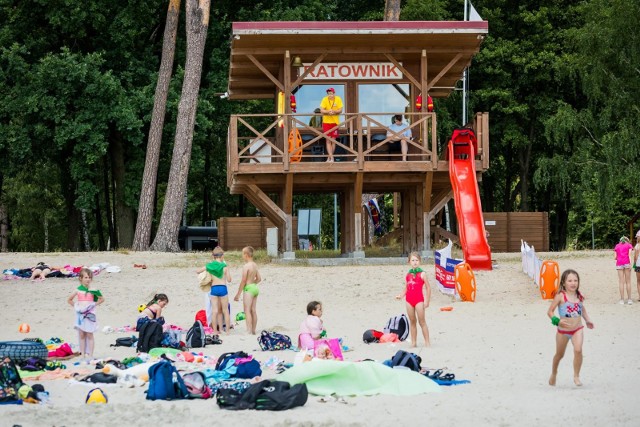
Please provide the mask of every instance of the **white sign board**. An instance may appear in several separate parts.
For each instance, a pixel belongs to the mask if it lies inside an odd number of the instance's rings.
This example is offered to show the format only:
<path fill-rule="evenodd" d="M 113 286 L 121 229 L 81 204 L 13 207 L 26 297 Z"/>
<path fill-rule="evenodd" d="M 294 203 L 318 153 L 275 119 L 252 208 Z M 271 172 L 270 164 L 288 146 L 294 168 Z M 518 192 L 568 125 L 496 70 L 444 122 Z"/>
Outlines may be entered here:
<path fill-rule="evenodd" d="M 315 66 L 309 74 L 305 78 L 305 80 L 364 80 L 368 79 L 387 80 L 398 80 L 403 78 L 403 74 L 393 63 L 379 62 L 368 62 L 364 63 L 321 63 Z M 300 75 L 311 67 L 312 63 L 305 63 L 300 69 Z"/>

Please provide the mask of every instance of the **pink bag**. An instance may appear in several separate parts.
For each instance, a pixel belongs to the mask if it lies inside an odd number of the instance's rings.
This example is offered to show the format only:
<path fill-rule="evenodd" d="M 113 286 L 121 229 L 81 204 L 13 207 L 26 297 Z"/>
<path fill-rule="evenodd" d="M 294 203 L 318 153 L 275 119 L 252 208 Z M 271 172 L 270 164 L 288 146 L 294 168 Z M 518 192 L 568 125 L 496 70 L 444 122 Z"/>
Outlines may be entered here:
<path fill-rule="evenodd" d="M 344 360 L 339 339 L 335 338 L 328 339 L 320 339 L 314 340 L 314 357 L 321 359 Z"/>
<path fill-rule="evenodd" d="M 400 342 L 400 341 L 397 334 L 393 333 L 386 333 L 388 334 L 384 334 L 379 338 L 379 342 L 381 343 L 394 342 Z"/>

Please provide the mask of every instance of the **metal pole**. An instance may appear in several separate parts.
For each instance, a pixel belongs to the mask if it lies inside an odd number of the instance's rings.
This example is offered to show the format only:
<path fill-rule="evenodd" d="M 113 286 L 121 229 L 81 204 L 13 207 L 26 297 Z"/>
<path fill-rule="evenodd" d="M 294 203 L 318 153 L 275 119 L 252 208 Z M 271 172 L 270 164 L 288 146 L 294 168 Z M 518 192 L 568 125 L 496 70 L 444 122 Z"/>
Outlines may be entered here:
<path fill-rule="evenodd" d="M 337 221 L 337 193 L 334 193 L 334 250 L 338 250 L 338 240 Z"/>

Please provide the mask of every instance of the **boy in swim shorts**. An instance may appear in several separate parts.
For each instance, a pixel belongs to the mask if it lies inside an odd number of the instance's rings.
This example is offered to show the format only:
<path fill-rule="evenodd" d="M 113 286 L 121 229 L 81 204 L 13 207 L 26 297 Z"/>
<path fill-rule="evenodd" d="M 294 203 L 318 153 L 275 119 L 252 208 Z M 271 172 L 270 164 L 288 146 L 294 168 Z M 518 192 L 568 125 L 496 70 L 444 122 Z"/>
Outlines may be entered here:
<path fill-rule="evenodd" d="M 259 294 L 259 290 L 258 285 L 261 281 L 261 277 L 257 265 L 253 260 L 253 256 L 254 250 L 250 245 L 242 249 L 243 258 L 245 262 L 243 268 L 242 277 L 238 291 L 234 298 L 235 301 L 239 301 L 241 293 L 243 296 L 243 305 L 246 318 L 245 320 L 248 334 L 256 335 L 257 315 L 256 308 L 257 298 Z"/>
<path fill-rule="evenodd" d="M 224 259 L 224 250 L 218 245 L 213 251 L 213 261 L 202 267 L 195 272 L 198 274 L 206 270 L 212 275 L 212 282 L 209 296 L 212 308 L 211 325 L 215 335 L 219 335 L 222 331 L 222 325 L 227 325 L 227 333 L 229 332 L 230 318 L 230 313 L 228 309 L 228 298 L 227 283 L 231 283 L 231 278 L 228 267 Z M 222 312 L 223 323 L 218 322 L 218 313 Z"/>

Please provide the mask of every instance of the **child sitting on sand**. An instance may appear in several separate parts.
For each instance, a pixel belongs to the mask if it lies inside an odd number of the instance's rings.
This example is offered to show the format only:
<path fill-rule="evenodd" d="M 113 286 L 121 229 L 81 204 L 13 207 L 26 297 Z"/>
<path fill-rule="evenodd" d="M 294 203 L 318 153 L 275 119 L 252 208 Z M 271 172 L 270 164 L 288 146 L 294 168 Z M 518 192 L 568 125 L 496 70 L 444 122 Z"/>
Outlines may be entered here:
<path fill-rule="evenodd" d="M 256 335 L 257 318 L 256 305 L 259 292 L 258 284 L 262 279 L 258 270 L 257 264 L 253 260 L 253 255 L 254 249 L 250 245 L 242 249 L 242 255 L 245 262 L 242 273 L 242 278 L 237 293 L 233 299 L 238 302 L 242 293 L 243 295 L 243 307 L 246 318 L 245 320 L 248 334 Z"/>
<path fill-rule="evenodd" d="M 421 261 L 420 256 L 417 252 L 412 252 L 409 257 L 409 261 L 411 268 L 405 278 L 405 289 L 403 293 L 396 296 L 396 299 L 401 299 L 405 296 L 407 313 L 409 318 L 411 344 L 412 348 L 417 346 L 417 340 L 416 317 L 421 328 L 426 346 L 430 345 L 428 325 L 427 327 L 425 312 L 429 305 L 431 294 L 431 289 L 425 273 L 419 266 Z M 423 294 L 423 287 L 426 291 L 426 298 Z"/>
<path fill-rule="evenodd" d="M 146 307 L 140 314 L 137 321 L 136 330 L 140 331 L 144 324 L 150 321 L 155 321 L 161 325 L 164 325 L 165 321 L 163 316 L 162 318 L 162 311 L 166 306 L 169 302 L 167 295 L 163 293 L 154 295 L 152 300 L 147 303 Z"/>
<path fill-rule="evenodd" d="M 104 298 L 99 290 L 90 288 L 93 277 L 93 272 L 87 268 L 82 268 L 79 273 L 80 286 L 68 297 L 68 303 L 75 308 L 76 318 L 74 326 L 78 331 L 79 335 L 79 348 L 83 358 L 93 359 L 94 339 L 93 334 L 98 326 L 95 311 L 96 307 L 104 302 Z M 74 304 L 76 297 L 77 301 Z"/>
<path fill-rule="evenodd" d="M 547 314 L 553 325 L 557 326 L 556 341 L 556 352 L 553 359 L 551 376 L 548 384 L 555 387 L 557 373 L 559 364 L 564 355 L 569 340 L 571 340 L 574 350 L 574 382 L 577 387 L 582 385 L 579 376 L 583 358 L 582 350 L 584 333 L 582 322 L 583 317 L 588 328 L 593 330 L 594 326 L 583 304 L 584 298 L 579 289 L 579 274 L 573 270 L 566 270 L 561 274 L 560 290 L 552 302 Z M 558 318 L 553 314 L 558 307 Z"/>
<path fill-rule="evenodd" d="M 300 333 L 298 339 L 298 347 L 302 349 L 314 349 L 314 340 L 322 337 L 326 335 L 321 318 L 323 311 L 321 302 L 313 301 L 307 304 L 307 313 L 308 315 L 302 323 L 300 327 Z"/>
<path fill-rule="evenodd" d="M 224 250 L 218 245 L 213 251 L 213 261 L 209 263 L 205 266 L 200 268 L 196 271 L 198 274 L 206 270 L 212 275 L 212 281 L 209 296 L 212 308 L 211 321 L 211 325 L 214 335 L 219 335 L 222 331 L 222 326 L 218 320 L 218 313 L 222 312 L 224 325 L 227 325 L 227 334 L 231 326 L 230 317 L 227 283 L 231 283 L 231 277 L 226 263 L 224 260 Z"/>

